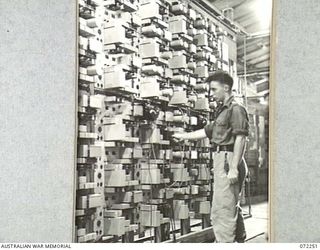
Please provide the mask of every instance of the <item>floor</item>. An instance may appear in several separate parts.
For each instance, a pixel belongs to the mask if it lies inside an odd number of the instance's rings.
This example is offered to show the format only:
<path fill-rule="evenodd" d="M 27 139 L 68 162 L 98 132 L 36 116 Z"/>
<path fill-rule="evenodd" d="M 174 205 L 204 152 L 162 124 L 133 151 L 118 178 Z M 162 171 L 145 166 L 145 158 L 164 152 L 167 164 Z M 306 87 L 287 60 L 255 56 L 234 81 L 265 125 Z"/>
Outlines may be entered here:
<path fill-rule="evenodd" d="M 251 211 L 252 217 L 250 218 L 245 219 L 245 224 L 247 235 L 247 243 L 267 243 L 268 241 L 267 237 L 268 223 L 268 203 L 266 202 L 259 202 L 261 203 L 253 204 L 251 207 Z M 248 206 L 243 206 L 243 208 L 244 212 L 248 212 L 249 210 Z"/>
<path fill-rule="evenodd" d="M 242 206 L 243 212 L 245 217 L 245 225 L 247 236 L 246 243 L 267 243 L 268 241 L 267 237 L 268 225 L 268 204 L 266 201 L 262 202 L 261 201 L 251 205 L 251 217 L 245 215 L 249 214 L 249 206 Z M 195 233 L 193 236 L 189 234 L 182 242 L 190 243 L 197 242 L 213 242 L 213 235 L 211 229 L 207 235 L 203 235 L 203 233 L 198 234 L 200 231 L 204 232 L 201 226 L 194 226 L 191 231 Z M 199 224 L 202 220 L 192 220 L 192 224 Z M 180 229 L 180 222 L 176 220 L 176 227 Z M 153 234 L 153 231 L 151 231 L 146 233 L 146 236 L 149 236 L 149 234 Z M 181 235 L 178 231 L 176 235 L 178 239 Z M 210 239 L 206 238 L 209 234 Z M 144 242 L 153 242 L 152 240 Z M 172 243 L 172 240 L 167 241 Z"/>

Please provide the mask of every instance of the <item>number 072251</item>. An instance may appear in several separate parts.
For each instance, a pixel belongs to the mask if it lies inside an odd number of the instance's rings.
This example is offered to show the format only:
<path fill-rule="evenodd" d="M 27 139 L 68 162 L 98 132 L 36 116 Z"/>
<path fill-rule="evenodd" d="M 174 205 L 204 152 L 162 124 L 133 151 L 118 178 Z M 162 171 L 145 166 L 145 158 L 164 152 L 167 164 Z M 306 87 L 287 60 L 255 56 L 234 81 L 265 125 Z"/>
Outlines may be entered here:
<path fill-rule="evenodd" d="M 307 249 L 316 249 L 318 245 L 314 243 L 310 244 L 311 243 L 302 243 L 298 246 L 300 246 L 300 248 Z"/>

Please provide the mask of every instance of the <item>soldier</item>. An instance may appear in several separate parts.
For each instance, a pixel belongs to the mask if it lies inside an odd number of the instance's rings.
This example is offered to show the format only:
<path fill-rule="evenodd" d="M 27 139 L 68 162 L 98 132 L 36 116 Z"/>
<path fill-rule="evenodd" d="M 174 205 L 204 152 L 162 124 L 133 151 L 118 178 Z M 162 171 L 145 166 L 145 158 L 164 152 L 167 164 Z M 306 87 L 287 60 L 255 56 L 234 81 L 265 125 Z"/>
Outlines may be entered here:
<path fill-rule="evenodd" d="M 228 73 L 221 71 L 217 71 L 205 80 L 210 86 L 211 93 L 218 104 L 216 115 L 214 120 L 207 124 L 204 128 L 188 133 L 177 133 L 172 136 L 176 141 L 189 140 L 196 140 L 203 139 L 207 137 L 210 139 L 213 146 L 214 156 L 213 162 L 214 176 L 214 183 L 212 203 L 211 216 L 216 242 L 243 242 L 245 238 L 245 233 L 243 219 L 239 203 L 240 192 L 247 172 L 247 167 L 243 159 L 243 155 L 245 150 L 246 138 L 248 134 L 249 125 L 247 112 L 245 108 L 234 100 L 234 96 L 232 95 L 233 79 Z"/>

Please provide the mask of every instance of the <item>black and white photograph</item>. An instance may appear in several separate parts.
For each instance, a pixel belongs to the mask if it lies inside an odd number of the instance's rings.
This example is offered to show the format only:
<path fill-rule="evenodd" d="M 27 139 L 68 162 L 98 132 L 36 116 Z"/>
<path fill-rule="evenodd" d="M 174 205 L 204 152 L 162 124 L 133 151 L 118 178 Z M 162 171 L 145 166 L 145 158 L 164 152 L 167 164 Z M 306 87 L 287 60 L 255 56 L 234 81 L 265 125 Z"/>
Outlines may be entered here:
<path fill-rule="evenodd" d="M 320 122 L 319 96 L 320 34 L 320 2 L 313 0 L 87 0 L 18 0 L 0 1 L 0 249 L 36 248 L 65 249 L 102 248 L 213 248 L 277 248 L 290 247 L 316 249 L 320 240 L 319 191 L 320 187 L 319 176 L 320 153 L 318 129 Z M 237 245 L 223 243 L 251 243 Z"/>
<path fill-rule="evenodd" d="M 104 243 L 234 243 L 267 243 L 269 233 L 269 192 L 269 86 L 272 9 L 272 0 L 104 0 L 80 0 L 78 4 L 79 12 L 78 61 L 79 65 L 78 86 L 78 129 L 77 146 L 75 228 L 74 242 L 81 243 L 95 242 Z"/>

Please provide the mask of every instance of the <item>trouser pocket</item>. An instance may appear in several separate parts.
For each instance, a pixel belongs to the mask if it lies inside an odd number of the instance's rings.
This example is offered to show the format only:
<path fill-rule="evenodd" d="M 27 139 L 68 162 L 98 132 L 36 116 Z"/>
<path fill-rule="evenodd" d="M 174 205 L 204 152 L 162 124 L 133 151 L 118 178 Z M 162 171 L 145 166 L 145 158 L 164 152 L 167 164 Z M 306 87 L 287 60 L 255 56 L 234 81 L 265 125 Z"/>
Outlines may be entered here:
<path fill-rule="evenodd" d="M 227 176 L 228 174 L 228 173 L 230 169 L 228 159 L 228 154 L 229 153 L 225 152 L 224 165 L 224 169 Z"/>

